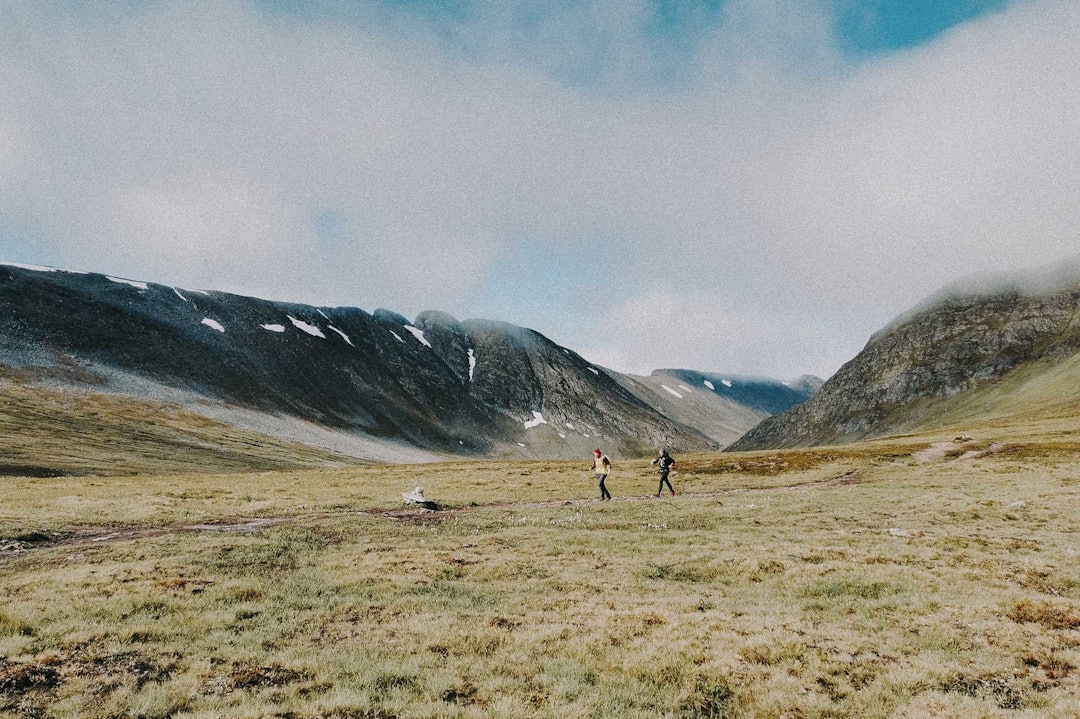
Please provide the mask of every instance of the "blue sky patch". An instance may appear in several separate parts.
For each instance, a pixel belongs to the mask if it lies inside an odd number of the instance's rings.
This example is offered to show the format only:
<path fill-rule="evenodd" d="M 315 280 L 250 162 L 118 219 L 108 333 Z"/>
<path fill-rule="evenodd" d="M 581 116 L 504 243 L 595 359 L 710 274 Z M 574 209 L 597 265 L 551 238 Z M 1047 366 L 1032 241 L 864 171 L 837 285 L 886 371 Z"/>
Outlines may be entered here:
<path fill-rule="evenodd" d="M 775 25 L 800 22 L 784 2 L 733 7 L 738 0 L 652 0 L 619 8 L 590 0 L 557 0 L 545 3 L 517 2 L 492 3 L 481 0 L 373 0 L 350 2 L 342 0 L 263 0 L 257 5 L 270 13 L 316 22 L 352 24 L 359 29 L 398 35 L 418 34 L 436 38 L 444 51 L 480 64 L 499 63 L 538 67 L 551 77 L 568 86 L 597 90 L 676 89 L 694 80 L 692 68 L 696 57 L 727 23 L 744 21 L 748 8 Z M 852 60 L 903 50 L 928 42 L 960 24 L 1006 7 L 1013 0 L 831 0 L 819 7 L 836 47 Z M 793 63 L 814 64 L 816 53 L 793 52 Z"/>
<path fill-rule="evenodd" d="M 1009 0 L 836 0 L 836 33 L 844 48 L 858 54 L 866 54 L 905 49 L 927 42 L 961 23 L 1004 8 L 1009 4 Z"/>

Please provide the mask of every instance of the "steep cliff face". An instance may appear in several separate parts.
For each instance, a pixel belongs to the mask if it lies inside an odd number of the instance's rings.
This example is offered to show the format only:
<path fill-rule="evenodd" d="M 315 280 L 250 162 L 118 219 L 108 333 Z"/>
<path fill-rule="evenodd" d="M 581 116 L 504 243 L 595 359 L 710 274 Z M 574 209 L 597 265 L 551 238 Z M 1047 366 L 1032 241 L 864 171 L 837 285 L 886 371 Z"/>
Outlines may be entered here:
<path fill-rule="evenodd" d="M 769 449 L 846 442 L 889 434 L 932 420 L 934 402 L 995 382 L 1025 363 L 1063 361 L 1080 351 L 1080 282 L 1072 282 L 1036 296 L 1013 290 L 992 294 L 968 294 L 939 300 L 902 318 L 874 335 L 861 353 L 841 368 L 808 402 L 763 421 L 729 448 L 733 450 Z"/>
<path fill-rule="evenodd" d="M 640 453 L 659 445 L 691 449 L 708 449 L 712 442 L 697 428 L 655 410 L 617 382 L 618 373 L 594 366 L 573 351 L 560 346 L 535 331 L 502 322 L 483 320 L 458 321 L 442 313 L 423 313 L 416 322 L 432 339 L 433 346 L 448 366 L 455 367 L 463 377 L 470 400 L 487 409 L 494 421 L 502 424 L 501 434 L 516 446 L 524 445 L 540 454 L 565 453 L 575 456 L 586 454 L 598 443 L 623 453 Z"/>

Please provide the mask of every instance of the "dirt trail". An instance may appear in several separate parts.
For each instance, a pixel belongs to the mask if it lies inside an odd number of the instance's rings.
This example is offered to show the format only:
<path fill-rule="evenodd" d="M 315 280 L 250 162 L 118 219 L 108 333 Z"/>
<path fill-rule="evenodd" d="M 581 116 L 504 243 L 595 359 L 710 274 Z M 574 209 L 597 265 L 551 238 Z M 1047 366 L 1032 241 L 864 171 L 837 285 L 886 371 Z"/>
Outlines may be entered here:
<path fill-rule="evenodd" d="M 962 461 L 980 458 L 987 455 L 999 453 L 1005 449 L 1006 445 L 999 443 L 993 443 L 988 446 L 984 446 L 970 437 L 962 436 L 950 441 L 934 443 L 927 448 L 914 454 L 914 458 L 921 464 L 942 460 Z"/>
<path fill-rule="evenodd" d="M 271 517 L 216 521 L 198 524 L 166 525 L 155 527 L 136 527 L 118 528 L 114 526 L 101 527 L 85 526 L 73 531 L 48 533 L 32 532 L 21 534 L 9 540 L 0 540 L 0 558 L 18 555 L 28 550 L 61 547 L 76 547 L 125 542 L 187 532 L 220 532 L 249 533 L 293 521 L 296 517 Z"/>
<path fill-rule="evenodd" d="M 204 522 L 146 527 L 84 526 L 70 532 L 52 533 L 28 532 L 9 539 L 0 539 L 0 558 L 17 556 L 31 550 L 64 547 L 74 548 L 133 541 L 175 534 L 196 532 L 251 533 L 297 521 L 307 521 L 345 516 L 385 518 L 408 523 L 438 523 L 462 513 L 479 511 L 548 508 L 599 503 L 597 498 L 574 499 L 525 502 L 494 502 L 486 504 L 455 507 L 441 507 L 432 502 L 428 508 L 412 505 L 382 509 L 325 511 L 273 517 L 222 519 Z M 856 484 L 862 481 L 859 470 L 853 469 L 828 479 L 784 485 L 761 486 L 664 496 L 642 495 L 616 497 L 610 501 L 617 503 L 652 501 L 670 501 L 684 498 L 705 499 L 771 491 L 795 491 L 830 488 Z"/>

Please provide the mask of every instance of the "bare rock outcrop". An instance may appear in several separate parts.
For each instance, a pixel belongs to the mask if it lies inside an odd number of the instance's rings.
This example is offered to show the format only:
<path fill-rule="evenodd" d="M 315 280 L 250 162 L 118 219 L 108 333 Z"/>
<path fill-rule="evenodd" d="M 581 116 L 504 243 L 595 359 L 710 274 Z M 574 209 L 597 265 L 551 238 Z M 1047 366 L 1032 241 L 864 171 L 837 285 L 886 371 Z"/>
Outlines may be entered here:
<path fill-rule="evenodd" d="M 994 293 L 975 292 L 943 297 L 899 319 L 873 336 L 861 353 L 842 367 L 809 401 L 763 421 L 727 449 L 732 451 L 797 447 L 846 442 L 887 435 L 924 419 L 923 412 L 936 401 L 998 380 L 1018 366 L 1036 360 L 1061 360 L 1080 351 L 1080 282 L 1068 282 L 1036 296 L 1016 288 Z"/>

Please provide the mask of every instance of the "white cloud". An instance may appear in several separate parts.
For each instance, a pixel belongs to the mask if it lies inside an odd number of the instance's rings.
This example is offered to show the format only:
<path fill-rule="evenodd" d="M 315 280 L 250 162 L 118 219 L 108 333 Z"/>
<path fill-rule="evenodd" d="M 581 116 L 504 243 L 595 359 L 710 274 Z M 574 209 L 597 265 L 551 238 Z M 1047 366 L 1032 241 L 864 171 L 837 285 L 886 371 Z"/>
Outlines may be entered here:
<path fill-rule="evenodd" d="M 679 65 L 642 39 L 643 7 L 586 2 L 523 31 L 512 8 L 457 27 L 464 52 L 452 52 L 432 36 L 376 18 L 301 22 L 285 13 L 264 16 L 247 3 L 222 1 L 148 5 L 128 14 L 107 6 L 76 15 L 48 2 L 16 5 L 0 33 L 0 240 L 23 251 L 10 259 L 319 304 L 381 305 L 409 314 L 430 307 L 529 324 L 605 365 L 641 371 L 660 366 L 769 373 L 832 372 L 881 324 L 960 274 L 1044 263 L 1075 252 L 1080 204 L 1080 18 L 1073 2 L 1025 2 L 957 29 L 920 48 L 856 65 L 835 50 L 828 17 L 804 2 L 731 0 L 696 52 Z M 503 303 L 476 301 L 489 277 L 514 270 L 512 244 L 524 236 L 551 244 L 553 256 L 600 233 L 613 236 L 619 271 L 598 270 L 580 295 L 589 314 L 570 317 L 554 298 L 571 294 L 555 280 L 521 280 L 536 301 L 510 318 Z M 677 84 L 665 90 L 648 74 L 662 64 L 681 67 Z M 577 87 L 559 82 L 590 61 L 596 75 Z M 656 344 L 653 330 L 663 324 L 667 341 Z"/>
<path fill-rule="evenodd" d="M 860 347 L 866 338 L 852 335 L 827 308 L 816 312 L 813 308 L 743 301 L 725 296 L 723 292 L 687 293 L 667 289 L 636 296 L 618 304 L 604 322 L 581 340 L 580 353 L 596 363 L 645 375 L 657 368 L 691 368 L 747 374 L 769 373 L 782 378 L 791 378 L 807 372 L 823 374 L 850 358 L 852 346 Z"/>

